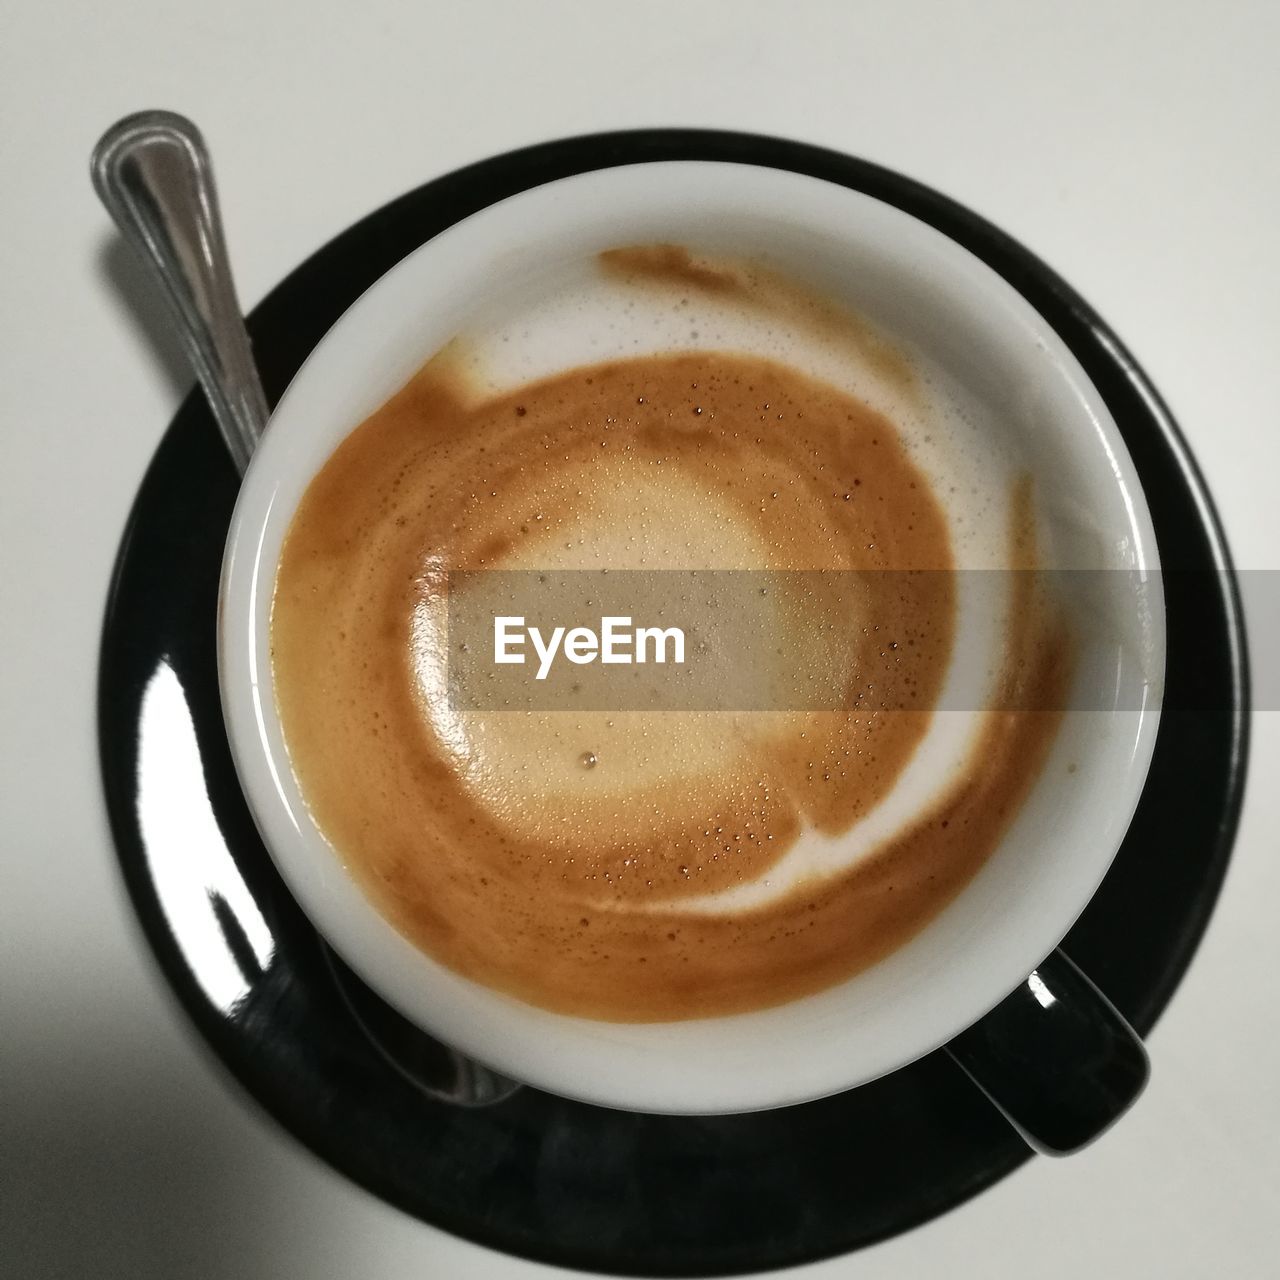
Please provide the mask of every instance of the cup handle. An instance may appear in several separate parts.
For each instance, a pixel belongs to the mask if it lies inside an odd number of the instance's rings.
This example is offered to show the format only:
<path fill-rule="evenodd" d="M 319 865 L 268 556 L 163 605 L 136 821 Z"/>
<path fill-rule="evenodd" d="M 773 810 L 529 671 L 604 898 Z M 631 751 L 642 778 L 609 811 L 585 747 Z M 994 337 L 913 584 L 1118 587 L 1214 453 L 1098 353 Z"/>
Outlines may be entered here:
<path fill-rule="evenodd" d="M 1149 1076 L 1149 1061 L 1142 1041 L 1116 1009 L 1062 951 L 1054 951 L 1018 988 L 981 1019 L 946 1045 L 946 1051 L 1035 1151 L 1056 1157 L 1070 1154 L 1097 1138 L 1128 1109 L 1142 1091 Z"/>

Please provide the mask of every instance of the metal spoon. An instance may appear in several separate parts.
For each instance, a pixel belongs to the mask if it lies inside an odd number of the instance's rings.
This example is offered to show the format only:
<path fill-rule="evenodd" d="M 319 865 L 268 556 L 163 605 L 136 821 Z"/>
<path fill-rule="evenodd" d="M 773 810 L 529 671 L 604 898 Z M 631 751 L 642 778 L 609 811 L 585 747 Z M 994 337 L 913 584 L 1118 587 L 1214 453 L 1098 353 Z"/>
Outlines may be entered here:
<path fill-rule="evenodd" d="M 268 407 L 237 300 L 226 251 L 210 161 L 204 142 L 193 122 L 166 111 L 148 111 L 125 117 L 107 130 L 94 149 L 90 167 L 95 190 L 125 238 L 151 267 L 153 277 L 172 307 L 184 347 L 238 472 L 243 473 L 268 420 Z"/>
<path fill-rule="evenodd" d="M 90 169 L 95 190 L 126 240 L 150 267 L 153 278 L 171 305 L 180 336 L 238 473 L 243 474 L 270 415 L 234 287 L 223 234 L 210 160 L 201 134 L 188 118 L 166 111 L 147 111 L 125 117 L 106 131 L 93 151 Z M 500 1102 L 520 1086 L 432 1039 L 390 1009 L 334 957 L 334 982 L 365 1035 L 388 1060 L 433 1098 L 467 1107 Z"/>

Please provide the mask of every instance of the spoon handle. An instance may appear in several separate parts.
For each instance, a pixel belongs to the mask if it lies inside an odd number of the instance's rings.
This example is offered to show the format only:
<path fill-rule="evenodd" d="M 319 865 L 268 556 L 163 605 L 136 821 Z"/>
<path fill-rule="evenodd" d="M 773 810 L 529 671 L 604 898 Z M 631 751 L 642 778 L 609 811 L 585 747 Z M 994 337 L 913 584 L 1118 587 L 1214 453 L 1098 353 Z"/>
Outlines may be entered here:
<path fill-rule="evenodd" d="M 179 115 L 163 111 L 147 111 L 125 117 L 107 130 L 93 151 L 91 169 L 95 191 L 126 239 L 150 266 L 173 310 L 183 342 L 238 472 L 243 473 L 266 424 L 269 411 L 236 296 L 225 245 L 211 165 L 204 141 L 194 123 Z"/>

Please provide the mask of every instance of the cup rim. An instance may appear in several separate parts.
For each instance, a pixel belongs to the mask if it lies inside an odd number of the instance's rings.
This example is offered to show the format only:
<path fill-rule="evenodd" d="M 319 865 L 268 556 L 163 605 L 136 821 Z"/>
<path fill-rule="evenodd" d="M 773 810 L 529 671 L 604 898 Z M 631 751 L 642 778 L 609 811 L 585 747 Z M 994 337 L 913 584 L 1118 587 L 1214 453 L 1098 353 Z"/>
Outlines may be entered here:
<path fill-rule="evenodd" d="M 1087 376 L 1047 322 L 1005 281 L 954 239 L 876 197 L 783 169 L 735 161 L 664 160 L 589 171 L 535 187 L 486 207 L 427 241 L 388 271 L 348 309 L 307 359 L 283 397 L 242 485 L 228 536 L 219 601 L 218 662 L 223 709 L 238 776 L 263 840 L 286 883 L 321 934 L 370 986 L 418 1025 L 498 1070 L 561 1094 L 604 1105 L 652 1111 L 695 1113 L 751 1110 L 803 1101 L 865 1082 L 904 1065 L 946 1042 L 1003 998 L 1055 946 L 1087 903 L 1117 852 L 1145 781 L 1159 717 L 1157 708 L 1144 708 L 1132 743 L 1130 785 L 1105 828 L 1107 855 L 1095 857 L 1070 902 L 1063 903 L 1052 929 L 1018 950 L 1019 963 L 1003 965 L 1001 984 L 954 1003 L 954 1016 L 937 1023 L 933 1033 L 854 1071 L 791 1072 L 782 1088 L 724 1090 L 718 1095 L 654 1071 L 655 1053 L 636 1055 L 641 1071 L 630 1073 L 625 1091 L 591 1080 L 581 1061 L 570 1073 L 559 1070 L 554 1054 L 534 1058 L 491 1034 L 474 1035 L 473 1000 L 510 1015 L 518 1003 L 445 970 L 393 931 L 349 878 L 289 786 L 288 760 L 269 734 L 276 717 L 262 633 L 253 620 L 274 580 L 275 561 L 263 532 L 270 517 L 279 518 L 279 475 L 309 455 L 297 443 L 300 395 L 350 334 L 376 312 L 397 281 L 441 254 L 452 234 L 499 209 L 552 189 L 617 180 L 620 174 L 657 165 L 749 175 L 755 183 L 822 187 L 842 203 L 872 205 L 942 243 L 1032 318 L 1092 403 L 1098 421 L 1122 465 L 1121 485 L 1127 486 L 1142 569 L 1158 569 L 1154 535 L 1140 482 L 1112 417 Z M 600 1065 L 636 1052 L 597 1024 L 536 1010 L 536 1019 L 552 1020 Z M 450 988 L 426 1002 L 387 975 L 398 966 L 418 970 L 424 962 Z M 365 950 L 363 932 L 350 927 L 352 911 L 367 924 L 372 912 L 384 944 Z M 302 487 L 328 455 L 328 448 L 315 456 Z M 750 1014 L 704 1021 L 721 1025 Z M 1163 663 L 1163 611 L 1159 660 Z M 674 1029 L 667 1041 L 682 1039 Z"/>

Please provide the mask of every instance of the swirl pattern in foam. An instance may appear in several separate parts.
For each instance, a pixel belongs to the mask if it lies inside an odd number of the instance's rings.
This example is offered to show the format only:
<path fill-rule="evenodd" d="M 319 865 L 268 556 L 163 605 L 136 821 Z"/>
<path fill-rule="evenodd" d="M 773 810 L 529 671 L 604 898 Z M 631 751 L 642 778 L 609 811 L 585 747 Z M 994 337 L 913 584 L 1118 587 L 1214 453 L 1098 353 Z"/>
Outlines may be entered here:
<path fill-rule="evenodd" d="M 927 923 L 982 865 L 1036 774 L 1058 720 L 1051 710 L 975 712 L 959 730 L 932 712 L 945 688 L 964 617 L 954 567 L 957 521 L 943 503 L 939 470 L 954 442 L 912 363 L 861 323 L 758 269 L 734 269 L 661 247 L 609 255 L 590 280 L 620 309 L 603 360 L 568 370 L 547 370 L 536 339 L 584 295 L 543 298 L 540 326 L 521 313 L 446 351 L 348 437 L 311 484 L 291 526 L 278 571 L 272 625 L 275 688 L 292 764 L 318 825 L 384 913 L 421 948 L 463 973 L 536 1004 L 589 1017 L 654 1020 L 715 1015 L 764 1006 L 822 988 L 873 962 Z M 447 611 L 450 574 L 462 569 L 840 569 L 861 586 L 856 617 L 844 631 L 814 625 L 844 601 L 789 601 L 774 618 L 780 679 L 810 670 L 845 683 L 847 710 L 711 712 L 464 710 L 449 699 Z M 1046 690 L 1067 680 L 1067 642 L 1051 609 L 1029 595 L 1009 608 L 998 642 L 1000 680 Z M 1005 520 L 973 520 L 966 546 L 1009 566 L 1036 560 L 1028 487 L 999 473 Z M 906 806 L 899 788 L 914 767 L 929 777 Z M 645 309 L 665 318 L 643 342 Z M 672 314 L 688 329 L 683 351 L 670 330 Z M 1026 701 L 1040 708 L 1062 704 L 1046 693 Z"/>

